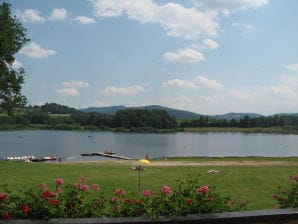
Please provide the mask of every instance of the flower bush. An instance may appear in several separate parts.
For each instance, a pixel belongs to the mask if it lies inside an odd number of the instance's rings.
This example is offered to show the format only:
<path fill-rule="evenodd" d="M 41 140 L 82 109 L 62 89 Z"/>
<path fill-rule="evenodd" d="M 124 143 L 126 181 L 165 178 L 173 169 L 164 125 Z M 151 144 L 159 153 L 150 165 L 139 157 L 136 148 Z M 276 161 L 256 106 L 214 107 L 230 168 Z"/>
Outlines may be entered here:
<path fill-rule="evenodd" d="M 273 198 L 276 199 L 280 208 L 297 208 L 298 206 L 298 175 L 294 175 L 296 176 L 291 176 L 288 181 L 287 185 L 283 187 L 279 186 L 277 194 L 273 195 Z"/>
<path fill-rule="evenodd" d="M 114 189 L 112 198 L 107 198 L 100 190 L 100 186 L 97 184 L 88 185 L 86 177 L 82 177 L 79 182 L 72 184 L 64 184 L 64 180 L 60 178 L 55 179 L 55 189 L 49 189 L 45 183 L 41 183 L 37 189 L 24 192 L 18 195 L 13 195 L 10 193 L 0 193 L 0 214 L 4 220 L 24 218 L 28 219 L 73 218 L 102 217 L 102 216 L 111 217 L 129 217 L 142 216 L 153 217 L 175 215 L 182 215 L 200 213 L 231 211 L 244 210 L 246 203 L 241 201 L 222 196 L 216 192 L 214 187 L 203 185 L 199 185 L 197 178 L 190 177 L 185 180 L 177 180 L 177 186 L 172 187 L 165 185 L 159 191 L 155 192 L 148 189 L 143 191 L 142 195 L 126 191 L 120 188 Z"/>

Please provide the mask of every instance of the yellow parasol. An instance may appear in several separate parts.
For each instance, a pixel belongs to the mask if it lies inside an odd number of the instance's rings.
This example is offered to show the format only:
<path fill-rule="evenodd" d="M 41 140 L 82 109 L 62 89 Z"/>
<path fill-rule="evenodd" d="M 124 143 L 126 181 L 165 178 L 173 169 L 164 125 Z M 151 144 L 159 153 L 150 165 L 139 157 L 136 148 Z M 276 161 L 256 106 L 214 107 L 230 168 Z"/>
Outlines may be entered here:
<path fill-rule="evenodd" d="M 145 159 L 142 159 L 138 160 L 138 162 L 146 164 L 149 164 L 150 162 L 150 161 Z"/>

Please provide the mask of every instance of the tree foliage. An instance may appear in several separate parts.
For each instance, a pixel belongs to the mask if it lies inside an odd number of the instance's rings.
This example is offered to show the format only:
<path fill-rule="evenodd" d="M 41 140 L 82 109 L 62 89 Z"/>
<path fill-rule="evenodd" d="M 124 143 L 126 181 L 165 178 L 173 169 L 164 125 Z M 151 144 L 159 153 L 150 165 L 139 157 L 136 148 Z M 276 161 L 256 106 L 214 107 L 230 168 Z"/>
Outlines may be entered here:
<path fill-rule="evenodd" d="M 21 23 L 16 17 L 11 15 L 10 4 L 5 2 L 0 5 L 0 109 L 10 115 L 14 113 L 14 108 L 22 106 L 26 103 L 26 98 L 21 93 L 21 86 L 24 82 L 25 71 L 24 68 L 13 68 L 13 64 L 15 61 L 14 55 L 30 40 L 26 38 L 26 30 Z"/>

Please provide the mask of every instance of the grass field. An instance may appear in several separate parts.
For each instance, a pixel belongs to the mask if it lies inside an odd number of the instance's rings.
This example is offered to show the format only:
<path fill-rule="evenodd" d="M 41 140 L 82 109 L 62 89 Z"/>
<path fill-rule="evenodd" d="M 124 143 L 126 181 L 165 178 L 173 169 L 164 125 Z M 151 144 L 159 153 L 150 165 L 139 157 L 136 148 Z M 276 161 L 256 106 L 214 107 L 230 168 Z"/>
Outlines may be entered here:
<path fill-rule="evenodd" d="M 264 166 L 210 166 L 148 166 L 145 172 L 141 172 L 141 183 L 142 189 L 149 189 L 157 191 L 164 185 L 174 186 L 175 182 L 178 177 L 185 177 L 189 174 L 196 176 L 200 175 L 199 179 L 201 185 L 209 185 L 216 186 L 216 189 L 227 196 L 232 196 L 239 199 L 246 200 L 248 203 L 247 208 L 250 210 L 271 209 L 276 203 L 271 196 L 277 191 L 278 186 L 284 184 L 288 177 L 298 173 L 298 163 L 294 165 Z M 63 178 L 66 183 L 71 183 L 78 182 L 81 176 L 85 176 L 88 180 L 89 184 L 97 183 L 101 186 L 101 190 L 105 194 L 111 195 L 114 188 L 122 188 L 128 191 L 138 192 L 138 173 L 130 169 L 135 162 L 131 164 L 125 164 L 111 162 L 105 163 L 78 163 L 74 164 L 62 163 L 49 164 L 45 163 L 25 163 L 0 161 L 0 165 L 1 185 L 6 184 L 10 190 L 16 193 L 22 190 L 28 190 L 31 188 L 36 188 L 43 181 L 54 188 L 54 178 Z M 219 171 L 218 173 L 208 173 L 210 169 L 215 169 Z M 0 191 L 3 191 L 3 187 L 0 187 Z"/>

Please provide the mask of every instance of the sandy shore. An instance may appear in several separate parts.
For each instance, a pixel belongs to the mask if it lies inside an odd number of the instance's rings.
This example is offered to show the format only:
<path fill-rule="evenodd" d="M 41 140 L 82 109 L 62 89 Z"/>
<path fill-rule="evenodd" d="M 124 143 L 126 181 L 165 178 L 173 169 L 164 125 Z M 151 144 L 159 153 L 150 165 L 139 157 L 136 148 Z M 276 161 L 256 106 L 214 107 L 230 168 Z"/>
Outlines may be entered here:
<path fill-rule="evenodd" d="M 290 161 L 260 161 L 248 160 L 246 161 L 204 161 L 200 162 L 188 161 L 153 161 L 152 160 L 150 164 L 145 164 L 145 166 L 153 166 L 157 167 L 160 166 L 164 167 L 175 166 L 298 166 L 298 162 Z M 137 160 L 114 160 L 112 161 L 100 160 L 98 161 L 86 161 L 66 162 L 62 162 L 67 164 L 76 163 L 84 163 L 93 164 L 91 163 L 100 164 L 115 164 L 128 165 L 135 166 L 139 164 Z"/>

